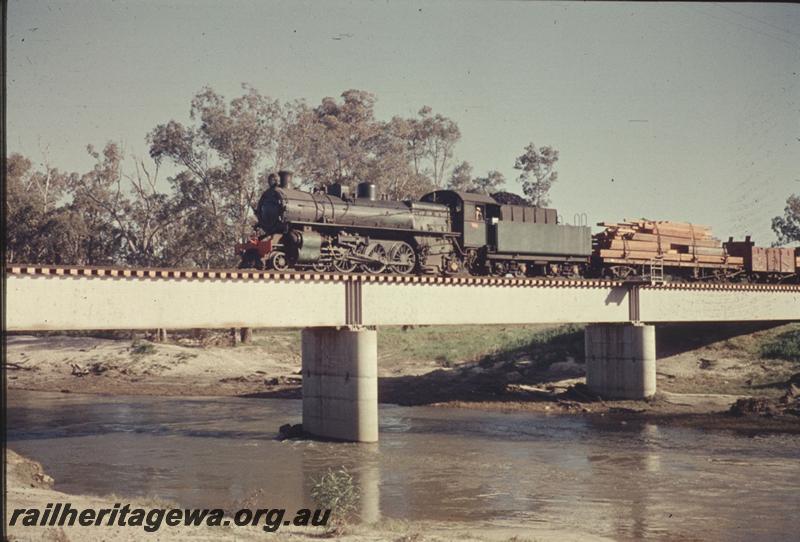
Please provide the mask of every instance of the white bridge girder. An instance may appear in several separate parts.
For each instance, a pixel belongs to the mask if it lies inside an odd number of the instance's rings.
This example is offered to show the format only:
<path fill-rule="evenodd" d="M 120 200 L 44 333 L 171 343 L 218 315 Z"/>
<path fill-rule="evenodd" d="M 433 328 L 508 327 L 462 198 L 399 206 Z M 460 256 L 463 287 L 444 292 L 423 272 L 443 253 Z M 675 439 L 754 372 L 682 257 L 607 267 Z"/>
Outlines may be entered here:
<path fill-rule="evenodd" d="M 659 286 L 626 285 L 613 281 L 463 278 L 356 276 L 305 273 L 274 274 L 253 272 L 219 271 L 127 270 L 14 267 L 6 269 L 6 325 L 9 330 L 45 330 L 264 327 L 288 327 L 481 324 L 588 323 L 719 321 L 800 321 L 800 286 L 671 284 Z"/>

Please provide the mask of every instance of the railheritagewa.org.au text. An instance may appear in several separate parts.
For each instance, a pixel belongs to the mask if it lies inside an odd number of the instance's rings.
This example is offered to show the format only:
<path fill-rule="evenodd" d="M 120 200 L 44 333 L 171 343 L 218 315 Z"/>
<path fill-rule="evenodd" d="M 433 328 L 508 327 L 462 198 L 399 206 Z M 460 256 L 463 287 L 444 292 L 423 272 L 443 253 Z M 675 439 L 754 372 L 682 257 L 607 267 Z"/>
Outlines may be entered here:
<path fill-rule="evenodd" d="M 113 526 L 141 528 L 148 532 L 155 532 L 165 526 L 170 527 L 190 526 L 195 527 L 260 526 L 264 531 L 273 532 L 284 526 L 311 527 L 327 526 L 330 517 L 331 509 L 300 509 L 288 516 L 286 509 L 274 508 L 250 509 L 245 507 L 226 517 L 224 509 L 139 508 L 126 504 L 117 503 L 109 508 L 76 508 L 68 503 L 49 503 L 43 508 L 17 508 L 12 511 L 8 526 L 53 527 L 81 526 L 86 527 Z"/>

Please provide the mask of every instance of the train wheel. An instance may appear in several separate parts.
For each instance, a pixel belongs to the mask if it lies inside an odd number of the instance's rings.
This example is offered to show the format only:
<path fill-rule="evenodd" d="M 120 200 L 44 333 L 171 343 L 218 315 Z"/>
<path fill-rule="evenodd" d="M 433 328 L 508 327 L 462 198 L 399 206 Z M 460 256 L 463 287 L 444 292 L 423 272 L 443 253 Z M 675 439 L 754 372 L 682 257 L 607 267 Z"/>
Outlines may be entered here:
<path fill-rule="evenodd" d="M 319 272 L 323 272 L 328 271 L 329 267 L 327 263 L 325 262 L 317 262 L 312 265 L 312 266 L 315 271 Z"/>
<path fill-rule="evenodd" d="M 383 245 L 379 243 L 368 245 L 363 255 L 374 260 L 370 262 L 361 264 L 361 267 L 364 272 L 372 274 L 378 274 L 384 271 L 387 267 L 387 256 L 386 251 Z"/>
<path fill-rule="evenodd" d="M 621 279 L 623 280 L 636 275 L 636 271 L 633 267 L 627 266 L 613 266 L 610 268 L 615 279 Z"/>
<path fill-rule="evenodd" d="M 492 275 L 497 276 L 505 276 L 508 271 L 508 266 L 503 262 L 494 262 L 492 265 Z"/>
<path fill-rule="evenodd" d="M 341 258 L 338 258 L 333 261 L 333 267 L 338 271 L 344 273 L 349 273 L 355 270 L 356 266 L 355 262 L 351 261 L 347 255 L 346 255 Z"/>
<path fill-rule="evenodd" d="M 414 250 L 408 243 L 400 242 L 391 249 L 389 256 L 390 267 L 392 271 L 401 274 L 408 274 L 412 272 L 416 265 L 416 255 Z"/>
<path fill-rule="evenodd" d="M 269 266 L 273 269 L 279 271 L 285 271 L 288 267 L 288 263 L 285 254 L 276 251 L 271 254 L 269 260 Z"/>
<path fill-rule="evenodd" d="M 712 269 L 712 277 L 715 282 L 723 283 L 727 283 L 731 282 L 731 278 L 729 274 L 725 270 L 721 269 Z"/>

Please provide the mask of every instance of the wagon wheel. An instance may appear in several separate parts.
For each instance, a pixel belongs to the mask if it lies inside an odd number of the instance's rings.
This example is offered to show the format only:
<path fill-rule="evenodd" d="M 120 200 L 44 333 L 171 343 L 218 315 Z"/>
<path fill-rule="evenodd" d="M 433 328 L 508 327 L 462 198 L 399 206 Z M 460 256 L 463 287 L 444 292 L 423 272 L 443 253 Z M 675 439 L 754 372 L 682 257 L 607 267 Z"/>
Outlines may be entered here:
<path fill-rule="evenodd" d="M 364 253 L 364 256 L 375 259 L 376 261 L 361 264 L 361 267 L 364 272 L 372 274 L 378 274 L 384 271 L 387 266 L 387 255 L 384 246 L 379 243 L 377 243 L 367 247 Z"/>
<path fill-rule="evenodd" d="M 512 275 L 516 278 L 522 278 L 526 276 L 527 272 L 527 265 L 523 263 L 517 263 L 512 270 Z"/>
<path fill-rule="evenodd" d="M 414 250 L 408 243 L 400 242 L 391 249 L 389 256 L 390 267 L 392 271 L 401 274 L 409 274 L 414 270 L 416 263 L 416 255 Z"/>
<path fill-rule="evenodd" d="M 508 266 L 503 262 L 494 262 L 492 266 L 492 274 L 496 276 L 504 276 L 508 271 Z"/>
<path fill-rule="evenodd" d="M 631 267 L 627 266 L 612 266 L 611 269 L 613 273 L 615 278 L 620 279 L 625 279 L 635 274 L 635 270 Z"/>
<path fill-rule="evenodd" d="M 731 282 L 731 278 L 729 274 L 723 269 L 715 269 L 712 271 L 712 275 L 715 282 L 719 282 L 726 283 Z"/>
<path fill-rule="evenodd" d="M 276 251 L 271 254 L 269 258 L 269 266 L 273 269 L 278 271 L 282 271 L 287 269 L 288 265 L 285 254 Z"/>

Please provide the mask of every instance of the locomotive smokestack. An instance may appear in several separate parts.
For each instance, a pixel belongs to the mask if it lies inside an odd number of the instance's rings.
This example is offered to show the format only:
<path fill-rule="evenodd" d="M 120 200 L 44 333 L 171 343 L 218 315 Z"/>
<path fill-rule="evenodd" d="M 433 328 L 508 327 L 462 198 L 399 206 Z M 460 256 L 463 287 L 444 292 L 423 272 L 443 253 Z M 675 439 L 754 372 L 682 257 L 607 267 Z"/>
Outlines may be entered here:
<path fill-rule="evenodd" d="M 371 201 L 376 201 L 376 187 L 374 183 L 366 182 L 362 182 L 357 185 L 357 198 L 362 199 L 367 199 Z"/>
<path fill-rule="evenodd" d="M 278 172 L 279 178 L 279 186 L 282 188 L 291 188 L 292 182 L 292 178 L 293 174 L 291 171 L 283 170 Z"/>

